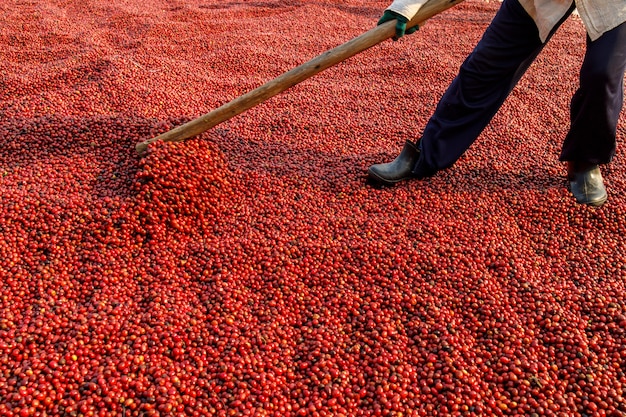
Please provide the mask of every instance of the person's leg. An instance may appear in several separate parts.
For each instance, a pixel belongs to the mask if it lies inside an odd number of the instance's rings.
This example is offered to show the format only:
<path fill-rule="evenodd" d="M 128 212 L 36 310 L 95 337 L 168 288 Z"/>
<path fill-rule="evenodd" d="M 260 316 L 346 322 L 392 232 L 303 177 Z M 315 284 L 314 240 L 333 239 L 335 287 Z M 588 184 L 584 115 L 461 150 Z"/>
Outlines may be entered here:
<path fill-rule="evenodd" d="M 580 84 L 571 101 L 570 115 L 571 119 L 570 129 L 564 141 L 560 161 L 567 161 L 568 178 L 571 192 L 579 203 L 600 207 L 607 199 L 607 195 L 599 165 L 610 162 L 615 153 L 617 125 L 623 102 L 624 83 L 623 79 L 626 68 L 626 22 L 619 26 L 607 32 L 594 41 L 587 39 L 587 47 L 580 73 Z"/>
<path fill-rule="evenodd" d="M 495 114 L 518 81 L 543 48 L 536 25 L 517 0 L 504 0 L 499 10 L 475 48 L 462 65 L 457 75 L 440 100 L 434 113 L 429 120 L 417 145 L 407 141 L 402 152 L 395 160 L 387 163 L 373 165 L 367 170 L 370 180 L 387 186 L 406 179 L 427 177 L 453 164 L 476 139 Z M 554 29 L 553 33 L 573 10 L 573 6 Z"/>
<path fill-rule="evenodd" d="M 610 162 L 615 152 L 617 125 L 623 103 L 624 85 L 624 75 L 626 68 L 626 22 L 607 32 L 593 42 L 588 39 L 586 52 L 580 72 L 580 85 L 571 101 L 571 125 L 563 145 L 560 160 L 565 161 L 586 162 L 592 164 L 604 164 Z"/>
<path fill-rule="evenodd" d="M 491 120 L 511 91 L 542 49 L 545 44 L 541 42 L 536 25 L 517 0 L 505 0 L 497 14 L 474 50 L 461 66 L 459 73 L 441 99 L 433 115 L 425 127 L 419 143 L 420 153 L 420 160 L 415 169 L 414 174 L 419 177 L 432 175 L 437 171 L 451 166 L 472 144 Z M 554 29 L 552 34 L 571 13 L 573 7 Z"/>

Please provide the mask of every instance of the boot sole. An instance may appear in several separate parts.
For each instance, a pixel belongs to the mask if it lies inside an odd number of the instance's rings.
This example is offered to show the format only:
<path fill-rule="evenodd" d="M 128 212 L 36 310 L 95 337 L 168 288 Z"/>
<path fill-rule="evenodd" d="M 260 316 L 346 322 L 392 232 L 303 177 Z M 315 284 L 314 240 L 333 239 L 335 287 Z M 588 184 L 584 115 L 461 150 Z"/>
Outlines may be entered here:
<path fill-rule="evenodd" d="M 596 200 L 588 201 L 583 201 L 577 200 L 578 204 L 583 204 L 594 207 L 599 207 L 601 206 L 607 201 L 608 197 L 607 195 L 603 196 L 603 197 Z"/>
<path fill-rule="evenodd" d="M 368 182 L 384 186 L 393 186 L 398 183 L 413 178 L 411 177 L 405 177 L 395 180 L 389 180 L 381 177 L 372 171 L 368 169 Z"/>

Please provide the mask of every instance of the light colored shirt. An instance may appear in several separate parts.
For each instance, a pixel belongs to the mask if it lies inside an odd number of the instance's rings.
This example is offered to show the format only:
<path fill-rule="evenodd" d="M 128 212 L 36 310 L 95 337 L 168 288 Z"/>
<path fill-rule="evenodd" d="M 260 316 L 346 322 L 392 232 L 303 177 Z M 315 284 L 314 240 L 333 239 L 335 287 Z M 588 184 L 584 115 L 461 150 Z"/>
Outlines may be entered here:
<path fill-rule="evenodd" d="M 626 21 L 626 0 L 518 0 L 535 22 L 539 31 L 540 39 L 545 42 L 549 34 L 556 25 L 564 16 L 574 2 L 584 25 L 591 39 L 595 40 L 604 33 L 616 27 Z M 387 9 L 398 13 L 411 20 L 428 0 L 394 0 Z"/>

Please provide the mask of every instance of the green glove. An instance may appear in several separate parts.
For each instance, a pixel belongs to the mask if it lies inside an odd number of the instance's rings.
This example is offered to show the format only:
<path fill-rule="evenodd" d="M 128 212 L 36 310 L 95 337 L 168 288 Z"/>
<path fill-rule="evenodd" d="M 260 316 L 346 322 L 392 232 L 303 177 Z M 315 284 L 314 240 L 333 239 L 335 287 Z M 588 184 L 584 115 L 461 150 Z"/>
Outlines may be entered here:
<path fill-rule="evenodd" d="M 386 10 L 376 25 L 380 25 L 390 20 L 397 20 L 396 27 L 396 34 L 392 39 L 395 41 L 406 34 L 408 35 L 416 32 L 419 28 L 417 25 L 408 29 L 407 31 L 406 27 L 408 22 L 407 18 L 397 13 L 390 10 Z"/>

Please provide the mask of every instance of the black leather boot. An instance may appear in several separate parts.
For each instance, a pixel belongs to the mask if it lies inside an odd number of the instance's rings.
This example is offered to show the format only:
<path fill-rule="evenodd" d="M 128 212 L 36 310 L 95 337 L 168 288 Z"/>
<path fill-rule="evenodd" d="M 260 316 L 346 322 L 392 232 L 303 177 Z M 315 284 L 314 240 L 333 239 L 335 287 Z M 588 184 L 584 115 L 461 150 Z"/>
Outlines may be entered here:
<path fill-rule="evenodd" d="M 577 201 L 579 203 L 597 207 L 601 206 L 607 199 L 607 193 L 603 183 L 603 179 L 598 165 L 589 163 L 568 161 L 568 179 L 570 182 L 570 189 Z"/>
<path fill-rule="evenodd" d="M 410 141 L 406 141 L 401 153 L 392 161 L 388 163 L 376 164 L 371 166 L 368 170 L 368 175 L 370 180 L 378 184 L 390 186 L 398 182 L 416 177 L 412 172 L 418 160 L 420 152 L 416 145 Z"/>

